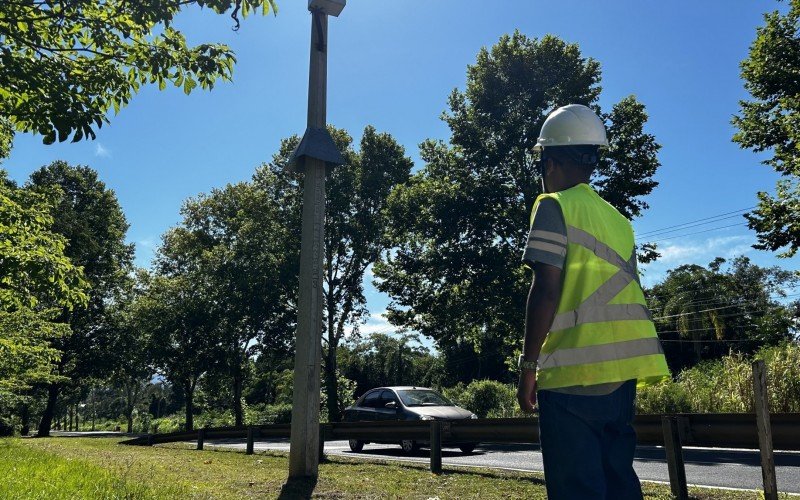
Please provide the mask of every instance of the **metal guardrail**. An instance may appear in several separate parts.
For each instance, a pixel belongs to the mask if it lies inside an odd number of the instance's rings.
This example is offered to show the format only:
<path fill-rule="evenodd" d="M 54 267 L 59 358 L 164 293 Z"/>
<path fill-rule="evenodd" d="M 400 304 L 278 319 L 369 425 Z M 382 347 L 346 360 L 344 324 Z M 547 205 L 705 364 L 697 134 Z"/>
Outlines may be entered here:
<path fill-rule="evenodd" d="M 638 445 L 665 446 L 673 495 L 680 500 L 689 499 L 681 449 L 683 445 L 694 446 L 758 449 L 762 451 L 762 473 L 765 479 L 765 498 L 777 498 L 774 464 L 771 460 L 764 461 L 764 446 L 759 444 L 759 437 L 764 438 L 763 421 L 757 426 L 757 414 L 677 414 L 673 415 L 638 415 L 634 421 Z M 534 418 L 496 418 L 492 419 L 408 421 L 349 422 L 320 424 L 320 458 L 323 454 L 325 441 L 352 439 L 375 442 L 398 442 L 402 440 L 417 440 L 430 446 L 430 470 L 437 474 L 442 472 L 442 445 L 469 443 L 539 443 L 538 419 Z M 130 445 L 149 445 L 172 442 L 196 440 L 198 449 L 202 450 L 206 439 L 247 439 L 246 454 L 253 454 L 255 439 L 290 438 L 290 424 L 262 425 L 264 426 L 205 428 L 196 431 L 161 434 L 152 434 L 121 442 Z M 800 413 L 769 414 L 768 425 L 771 429 L 771 444 L 768 448 L 771 457 L 772 448 L 787 450 L 800 450 Z M 769 484 L 775 494 L 770 494 Z"/>
<path fill-rule="evenodd" d="M 349 422 L 322 424 L 322 439 L 327 441 L 354 439 L 366 441 L 398 441 L 406 439 L 429 441 L 432 422 L 440 422 L 443 443 L 539 443 L 538 422 L 537 418 L 493 418 L 449 421 L 405 421 Z M 759 449 L 755 414 L 676 414 L 668 416 L 677 418 L 681 440 L 684 446 L 724 447 L 728 448 Z M 800 413 L 775 413 L 770 416 L 774 449 L 783 450 L 800 450 Z M 634 421 L 638 445 L 664 446 L 662 422 L 663 415 L 638 415 Z M 122 444 L 141 445 L 197 440 L 199 431 L 148 435 L 128 440 Z M 204 439 L 247 439 L 248 427 L 204 428 Z M 290 424 L 274 424 L 270 425 L 254 426 L 254 438 L 263 440 L 269 438 L 290 438 Z"/>

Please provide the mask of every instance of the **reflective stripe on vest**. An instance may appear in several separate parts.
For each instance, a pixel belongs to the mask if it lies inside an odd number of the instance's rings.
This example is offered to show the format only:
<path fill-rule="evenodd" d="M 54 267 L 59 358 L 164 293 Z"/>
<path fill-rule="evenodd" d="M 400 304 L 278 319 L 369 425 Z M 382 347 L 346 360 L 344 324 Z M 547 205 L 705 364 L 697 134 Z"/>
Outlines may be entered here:
<path fill-rule="evenodd" d="M 539 368 L 543 369 L 604 362 L 654 354 L 658 354 L 662 352 L 660 343 L 657 337 L 650 337 L 620 342 L 567 349 L 560 349 L 540 357 Z"/>
<path fill-rule="evenodd" d="M 585 231 L 570 225 L 567 229 L 569 243 L 579 245 L 591 251 L 594 255 L 618 268 L 618 271 L 593 292 L 574 310 L 556 314 L 550 332 L 568 329 L 582 324 L 615 321 L 638 320 L 652 320 L 649 310 L 643 304 L 608 304 L 633 281 L 639 282 L 636 270 L 636 255 L 634 250 L 629 260 L 625 260 L 614 250 Z M 654 337 L 567 349 L 561 349 L 548 353 L 541 353 L 539 360 L 539 368 L 543 369 L 611 361 L 655 354 L 664 354 L 658 338 Z"/>
<path fill-rule="evenodd" d="M 550 331 L 558 331 L 586 323 L 626 320 L 650 320 L 651 316 L 646 306 L 639 304 L 607 304 L 612 300 L 632 281 L 638 281 L 638 276 L 636 270 L 636 253 L 632 252 L 631 258 L 626 261 L 610 247 L 603 243 L 587 232 L 570 225 L 567 229 L 569 242 L 585 247 L 595 255 L 620 269 L 580 304 L 577 309 L 559 314 L 555 317 Z"/>

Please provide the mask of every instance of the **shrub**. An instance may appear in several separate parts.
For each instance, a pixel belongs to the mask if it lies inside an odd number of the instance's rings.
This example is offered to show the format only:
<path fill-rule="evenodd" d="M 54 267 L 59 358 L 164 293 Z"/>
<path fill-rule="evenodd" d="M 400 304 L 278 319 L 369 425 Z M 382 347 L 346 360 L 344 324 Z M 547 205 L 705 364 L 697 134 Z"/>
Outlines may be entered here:
<path fill-rule="evenodd" d="M 11 422 L 0 416 L 0 437 L 14 436 L 15 430 Z"/>
<path fill-rule="evenodd" d="M 770 410 L 774 412 L 800 412 L 800 344 L 790 343 L 782 346 L 766 348 L 758 352 L 754 358 L 764 360 L 768 369 L 768 389 L 770 400 Z"/>
<path fill-rule="evenodd" d="M 467 387 L 460 383 L 454 387 L 443 390 L 444 395 L 450 399 L 456 404 L 473 412 L 480 418 L 493 417 L 506 417 L 517 416 L 521 414 L 516 400 L 516 390 L 514 386 L 491 380 L 472 381 Z"/>
<path fill-rule="evenodd" d="M 637 396 L 637 408 L 640 413 L 664 413 L 683 412 L 706 413 L 745 413 L 754 411 L 754 403 L 751 360 L 740 354 L 734 353 L 717 361 L 702 363 L 679 374 L 677 380 L 640 390 Z M 767 368 L 769 403 L 771 412 L 800 412 L 800 344 L 788 343 L 780 346 L 766 347 L 757 352 L 754 358 L 764 360 Z"/>
<path fill-rule="evenodd" d="M 251 406 L 247 416 L 247 422 L 256 425 L 282 424 L 291 422 L 291 414 L 292 404 L 281 403 L 272 405 L 260 404 Z"/>
<path fill-rule="evenodd" d="M 691 405 L 687 394 L 683 386 L 673 381 L 668 381 L 657 385 L 638 390 L 636 401 L 637 413 L 644 414 L 677 413 L 691 412 Z"/>

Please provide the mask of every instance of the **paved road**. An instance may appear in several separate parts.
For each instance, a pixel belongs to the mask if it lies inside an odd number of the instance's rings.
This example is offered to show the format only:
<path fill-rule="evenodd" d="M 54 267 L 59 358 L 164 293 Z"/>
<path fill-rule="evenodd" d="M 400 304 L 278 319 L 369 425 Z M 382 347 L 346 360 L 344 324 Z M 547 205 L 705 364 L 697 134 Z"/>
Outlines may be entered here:
<path fill-rule="evenodd" d="M 750 450 L 735 450 L 684 448 L 687 479 L 690 484 L 733 488 L 758 489 L 762 486 L 759 452 Z M 456 449 L 443 449 L 443 464 L 487 467 L 529 471 L 543 471 L 542 458 L 537 445 L 492 444 L 479 446 L 473 453 L 465 455 Z M 398 446 L 386 445 L 366 445 L 361 453 L 351 452 L 346 441 L 326 441 L 325 452 L 342 456 L 402 461 L 429 462 L 428 450 L 422 450 L 412 456 L 404 455 Z M 669 482 L 664 449 L 656 447 L 639 447 L 636 454 L 635 468 L 641 480 Z M 800 494 L 800 453 L 776 452 L 777 482 L 780 491 Z M 289 450 L 288 439 L 266 442 L 255 442 L 255 450 Z M 245 443 L 241 440 L 207 440 L 205 445 L 245 449 Z"/>

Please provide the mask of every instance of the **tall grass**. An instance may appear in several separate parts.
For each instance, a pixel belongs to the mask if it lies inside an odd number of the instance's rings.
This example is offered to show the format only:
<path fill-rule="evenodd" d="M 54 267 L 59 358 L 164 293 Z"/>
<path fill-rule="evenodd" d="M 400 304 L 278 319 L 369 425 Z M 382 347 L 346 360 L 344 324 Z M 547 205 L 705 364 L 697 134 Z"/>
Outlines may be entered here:
<path fill-rule="evenodd" d="M 19 439 L 1 439 L 0 444 L 0 498 L 10 500 L 23 499 L 27 500 L 94 499 L 167 499 L 183 492 L 162 490 L 158 491 L 138 482 L 127 480 L 122 473 L 105 469 L 85 461 L 66 458 L 46 453 L 21 445 Z"/>
<path fill-rule="evenodd" d="M 770 412 L 800 412 L 800 344 L 788 343 L 781 346 L 764 348 L 751 359 L 739 354 L 732 354 L 717 361 L 704 363 L 679 374 L 676 380 L 639 390 L 637 397 L 637 409 L 639 413 L 727 413 L 746 413 L 754 411 L 752 372 L 752 359 L 763 359 L 766 365 Z"/>

